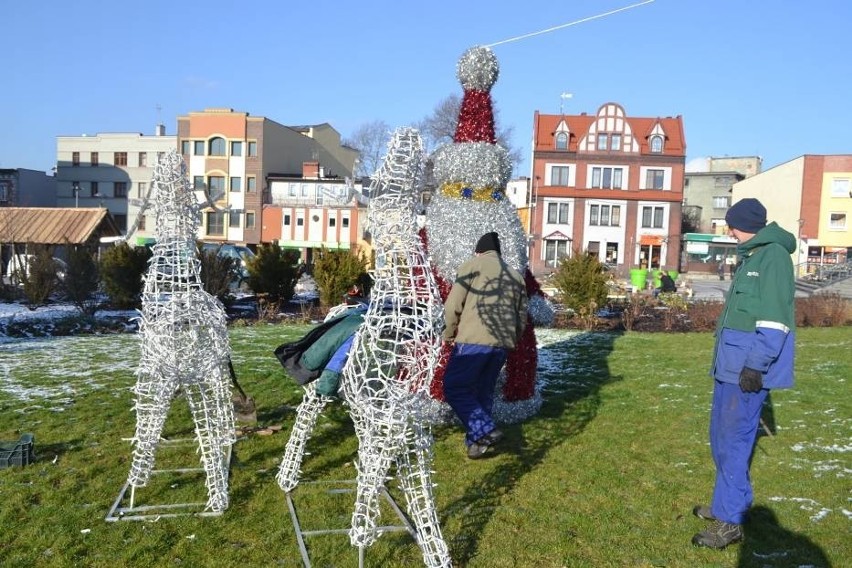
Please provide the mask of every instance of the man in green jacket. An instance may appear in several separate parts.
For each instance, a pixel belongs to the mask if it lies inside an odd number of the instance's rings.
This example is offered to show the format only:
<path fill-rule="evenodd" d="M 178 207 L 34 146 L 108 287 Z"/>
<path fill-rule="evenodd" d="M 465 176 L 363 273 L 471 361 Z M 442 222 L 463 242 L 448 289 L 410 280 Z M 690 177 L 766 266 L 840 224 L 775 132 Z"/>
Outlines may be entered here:
<path fill-rule="evenodd" d="M 445 303 L 446 324 L 443 336 L 445 341 L 455 341 L 447 366 L 444 378 L 444 396 L 466 430 L 467 456 L 472 459 L 480 458 L 503 435 L 496 427 L 492 417 L 493 399 L 497 378 L 509 352 L 515 347 L 526 325 L 527 297 L 524 280 L 520 273 L 506 264 L 501 257 L 499 237 L 495 231 L 480 237 L 475 249 L 475 256 L 460 266 L 454 283 Z"/>
<path fill-rule="evenodd" d="M 796 250 L 796 237 L 773 222 L 766 225 L 766 209 L 757 199 L 746 198 L 733 205 L 725 215 L 729 230 L 738 242 L 737 252 L 741 263 L 735 273 L 716 331 L 716 344 L 711 372 L 714 384 L 710 423 L 710 446 L 716 469 L 715 485 L 710 506 L 696 506 L 692 512 L 700 518 L 714 522 L 711 526 L 692 537 L 693 545 L 720 549 L 743 538 L 742 524 L 753 500 L 749 470 L 763 403 L 771 389 L 792 387 L 795 337 L 794 296 L 794 273 L 790 254 Z"/>

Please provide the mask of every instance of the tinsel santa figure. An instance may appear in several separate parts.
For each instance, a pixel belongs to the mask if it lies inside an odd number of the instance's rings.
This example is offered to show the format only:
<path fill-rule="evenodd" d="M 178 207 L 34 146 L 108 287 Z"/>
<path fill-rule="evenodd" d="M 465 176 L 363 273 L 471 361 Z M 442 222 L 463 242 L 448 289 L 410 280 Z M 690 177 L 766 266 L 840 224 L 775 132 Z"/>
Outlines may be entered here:
<path fill-rule="evenodd" d="M 493 113 L 490 91 L 499 74 L 499 65 L 493 52 L 485 47 L 473 47 L 465 52 L 458 62 L 457 76 L 464 90 L 454 141 L 438 148 L 433 154 L 434 174 L 438 189 L 428 208 L 424 235 L 442 299 L 446 300 L 459 266 L 472 256 L 477 239 L 483 234 L 493 231 L 499 233 L 504 261 L 524 275 L 530 300 L 528 325 L 516 349 L 510 353 L 499 380 L 493 411 L 494 419 L 504 423 L 518 422 L 536 413 L 542 404 L 540 389 L 536 386 L 537 348 L 533 325 L 548 325 L 553 319 L 553 309 L 529 269 L 526 236 L 516 209 L 505 195 L 505 187 L 511 176 L 511 163 L 506 149 L 496 143 Z M 432 383 L 431 394 L 436 404 L 433 413 L 446 417 L 447 405 L 436 403 L 443 400 L 443 370 L 452 346 L 446 343 L 442 350 L 441 365 Z"/>

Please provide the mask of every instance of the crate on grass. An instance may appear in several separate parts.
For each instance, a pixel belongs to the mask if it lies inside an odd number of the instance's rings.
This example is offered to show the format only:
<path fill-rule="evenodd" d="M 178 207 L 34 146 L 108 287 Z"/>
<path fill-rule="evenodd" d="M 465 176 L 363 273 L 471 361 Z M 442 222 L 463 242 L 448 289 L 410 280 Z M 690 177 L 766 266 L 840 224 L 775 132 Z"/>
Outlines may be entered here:
<path fill-rule="evenodd" d="M 26 433 L 21 435 L 20 439 L 16 442 L 0 442 L 0 468 L 6 468 L 14 465 L 23 466 L 31 464 L 35 461 L 34 448 L 34 434 Z"/>

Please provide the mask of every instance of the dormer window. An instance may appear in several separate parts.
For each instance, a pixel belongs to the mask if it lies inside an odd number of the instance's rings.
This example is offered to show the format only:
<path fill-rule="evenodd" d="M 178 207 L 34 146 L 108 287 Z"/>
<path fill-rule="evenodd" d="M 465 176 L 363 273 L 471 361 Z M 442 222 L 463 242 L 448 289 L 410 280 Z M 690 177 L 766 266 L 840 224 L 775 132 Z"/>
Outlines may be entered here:
<path fill-rule="evenodd" d="M 597 134 L 597 150 L 607 150 L 608 146 L 608 134 Z"/>
<path fill-rule="evenodd" d="M 555 149 L 560 150 L 567 150 L 568 146 L 568 137 L 567 133 L 563 132 L 557 132 L 555 139 Z"/>
<path fill-rule="evenodd" d="M 663 140 L 662 136 L 656 135 L 651 137 L 650 144 L 650 148 L 651 152 L 656 153 L 661 153 L 663 149 Z"/>

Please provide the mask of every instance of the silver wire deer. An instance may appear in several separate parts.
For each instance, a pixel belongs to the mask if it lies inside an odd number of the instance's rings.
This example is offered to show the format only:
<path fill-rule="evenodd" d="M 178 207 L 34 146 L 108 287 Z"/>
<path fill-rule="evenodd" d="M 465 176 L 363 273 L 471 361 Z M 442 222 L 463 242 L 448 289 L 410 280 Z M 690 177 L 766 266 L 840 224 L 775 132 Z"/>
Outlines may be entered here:
<path fill-rule="evenodd" d="M 224 307 L 216 298 L 204 290 L 200 276 L 200 262 L 197 255 L 196 236 L 202 207 L 188 183 L 184 160 L 173 150 L 164 155 L 156 166 L 150 193 L 156 217 L 156 241 L 144 281 L 140 326 L 141 352 L 134 393 L 137 424 L 133 439 L 134 451 L 128 481 L 133 490 L 148 483 L 155 461 L 155 454 L 170 407 L 178 392 L 182 391 L 188 403 L 195 426 L 195 432 L 205 474 L 208 493 L 207 510 L 219 513 L 228 507 L 228 450 L 235 440 L 231 385 L 228 364 L 230 351 Z"/>
<path fill-rule="evenodd" d="M 364 321 L 356 333 L 343 370 L 340 389 L 354 423 L 359 444 L 357 464 L 357 488 L 349 542 L 361 550 L 373 544 L 378 536 L 379 497 L 393 466 L 426 564 L 430 567 L 445 567 L 451 564 L 447 546 L 442 536 L 432 491 L 431 470 L 433 441 L 430 426 L 423 413 L 424 405 L 429 398 L 429 387 L 438 359 L 443 321 L 443 307 L 424 247 L 417 233 L 415 193 L 422 157 L 422 142 L 418 132 L 410 127 L 395 130 L 383 163 L 373 177 L 367 223 L 376 252 L 376 265 L 371 274 L 374 282 Z M 330 399 L 318 394 L 312 385 L 307 385 L 277 478 L 280 487 L 289 492 L 297 486 L 306 444 L 320 412 Z"/>

